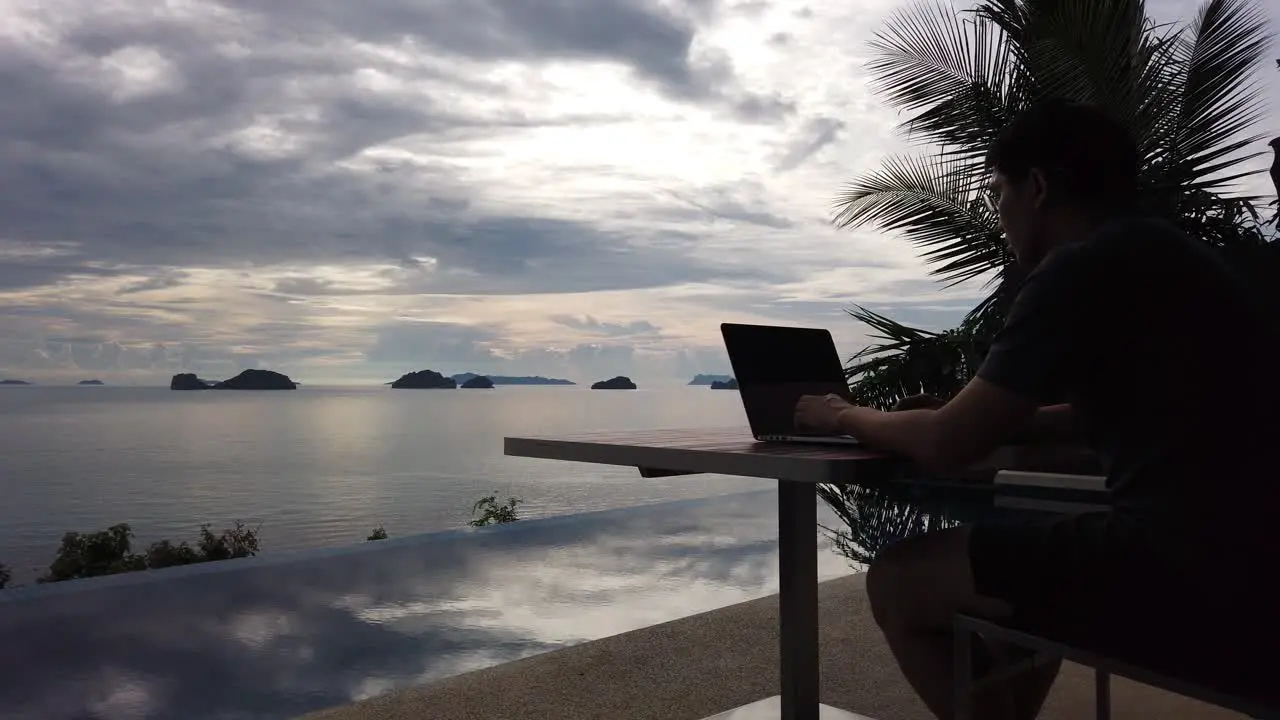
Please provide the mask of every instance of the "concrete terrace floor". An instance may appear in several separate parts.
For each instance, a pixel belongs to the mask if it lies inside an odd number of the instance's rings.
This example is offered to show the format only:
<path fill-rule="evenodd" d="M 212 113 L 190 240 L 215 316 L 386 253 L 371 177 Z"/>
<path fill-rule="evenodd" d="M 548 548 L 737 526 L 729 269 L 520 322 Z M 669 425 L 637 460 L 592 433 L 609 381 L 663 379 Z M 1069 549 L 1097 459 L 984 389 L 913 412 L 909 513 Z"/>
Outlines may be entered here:
<path fill-rule="evenodd" d="M 306 715 L 307 720 L 589 720 L 697 720 L 778 693 L 777 595 L 751 601 L 445 679 L 354 704 Z M 864 587 L 864 574 L 827 581 L 820 586 L 822 702 L 881 720 L 928 720 L 932 717 L 906 684 L 872 621 Z M 1112 684 L 1114 718 L 1169 718 L 1179 720 L 1217 720 L 1244 716 L 1115 677 Z M 1092 670 L 1066 664 L 1040 718 L 1060 720 L 1094 717 Z"/>

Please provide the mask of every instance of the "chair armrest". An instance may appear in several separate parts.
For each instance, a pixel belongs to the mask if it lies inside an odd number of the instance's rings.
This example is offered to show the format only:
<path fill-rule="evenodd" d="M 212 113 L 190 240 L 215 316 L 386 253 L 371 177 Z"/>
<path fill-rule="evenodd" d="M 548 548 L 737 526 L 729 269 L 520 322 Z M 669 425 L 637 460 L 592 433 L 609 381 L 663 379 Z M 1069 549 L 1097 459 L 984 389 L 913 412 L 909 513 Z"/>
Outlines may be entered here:
<path fill-rule="evenodd" d="M 1040 444 L 1003 446 L 973 467 L 975 471 L 999 471 L 1006 470 L 1042 473 L 1091 476 L 1104 475 L 1099 457 L 1090 449 L 1082 445 Z"/>
<path fill-rule="evenodd" d="M 998 470 L 993 481 L 998 485 L 1006 485 L 1102 492 L 1107 490 L 1105 477 L 1100 475 L 1082 474 L 1053 473 L 1018 470 Z"/>

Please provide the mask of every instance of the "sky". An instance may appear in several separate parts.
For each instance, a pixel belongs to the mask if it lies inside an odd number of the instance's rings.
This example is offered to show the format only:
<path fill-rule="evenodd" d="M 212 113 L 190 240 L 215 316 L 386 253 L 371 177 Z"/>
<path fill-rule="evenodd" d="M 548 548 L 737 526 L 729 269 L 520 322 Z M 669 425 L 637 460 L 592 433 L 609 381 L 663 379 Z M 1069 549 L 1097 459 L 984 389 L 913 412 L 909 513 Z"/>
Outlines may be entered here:
<path fill-rule="evenodd" d="M 855 302 L 925 328 L 949 328 L 984 294 L 980 281 L 948 289 L 932 279 L 908 242 L 890 234 L 832 228 L 833 202 L 842 185 L 908 145 L 893 129 L 900 118 L 870 91 L 864 66 L 872 33 L 903 3 L 884 0 L 289 0 L 0 0 L 0 303 L 0 376 L 55 383 L 94 377 L 115 383 L 162 384 L 182 370 L 219 380 L 249 366 L 279 370 L 306 384 L 384 382 L 410 370 L 558 376 L 585 383 L 619 374 L 654 383 L 728 371 L 717 328 L 724 321 L 829 327 L 846 357 L 866 344 L 864 330 L 843 312 Z M 1157 20 L 1188 21 L 1196 5 L 1165 0 L 1148 5 Z M 1259 72 L 1271 107 L 1280 111 L 1280 72 Z M 1280 135 L 1279 118 L 1258 130 Z M 1280 4 L 1266 10 L 1280 28 Z"/>

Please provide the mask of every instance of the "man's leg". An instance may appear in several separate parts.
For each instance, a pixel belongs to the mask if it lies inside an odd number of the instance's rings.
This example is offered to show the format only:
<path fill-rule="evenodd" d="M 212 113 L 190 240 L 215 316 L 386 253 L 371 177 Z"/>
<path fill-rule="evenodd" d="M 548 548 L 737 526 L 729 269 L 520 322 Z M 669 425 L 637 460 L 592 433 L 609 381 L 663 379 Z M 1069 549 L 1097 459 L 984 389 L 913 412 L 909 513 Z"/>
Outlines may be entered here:
<path fill-rule="evenodd" d="M 996 618 L 1010 614 L 1013 608 L 1001 600 L 978 595 L 969 558 L 969 527 L 963 526 L 914 537 L 885 548 L 868 572 L 867 587 L 873 613 L 904 675 L 928 707 L 941 720 L 953 718 L 952 620 L 960 611 Z M 987 692 L 976 698 L 975 716 L 995 720 L 1033 718 L 1037 713 L 1057 672 L 1057 664 Z M 992 654 L 998 662 L 1012 660 L 1010 648 L 993 645 Z"/>

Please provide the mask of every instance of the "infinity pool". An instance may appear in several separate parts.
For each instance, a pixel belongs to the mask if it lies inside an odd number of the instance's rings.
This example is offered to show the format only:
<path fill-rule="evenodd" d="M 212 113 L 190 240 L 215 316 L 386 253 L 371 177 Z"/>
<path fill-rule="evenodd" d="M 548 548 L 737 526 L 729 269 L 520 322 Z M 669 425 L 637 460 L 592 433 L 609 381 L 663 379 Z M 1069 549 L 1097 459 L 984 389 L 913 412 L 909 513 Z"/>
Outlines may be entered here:
<path fill-rule="evenodd" d="M 286 554 L 0 591 L 0 717 L 48 720 L 218 719 L 281 718 L 359 700 L 400 688 L 643 627 L 771 594 L 777 590 L 776 493 L 765 491 L 520 522 L 498 527 L 397 538 L 329 551 Z M 819 537 L 821 580 L 852 573 L 850 564 Z M 824 506 L 819 519 L 828 526 L 837 522 Z"/>

